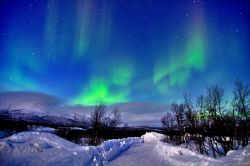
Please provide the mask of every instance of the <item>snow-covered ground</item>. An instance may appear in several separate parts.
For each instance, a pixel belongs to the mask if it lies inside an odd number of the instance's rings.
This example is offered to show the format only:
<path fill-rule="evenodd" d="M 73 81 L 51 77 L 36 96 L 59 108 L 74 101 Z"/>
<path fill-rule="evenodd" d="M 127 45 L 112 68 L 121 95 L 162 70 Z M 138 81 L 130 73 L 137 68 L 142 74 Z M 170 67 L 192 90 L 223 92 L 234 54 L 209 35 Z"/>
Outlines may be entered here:
<path fill-rule="evenodd" d="M 161 141 L 164 137 L 163 135 L 151 132 L 152 133 L 147 133 L 141 137 L 136 137 L 105 141 L 100 145 L 95 147 L 93 146 L 81 146 L 63 139 L 53 134 L 45 132 L 37 132 L 22 132 L 0 140 L 0 161 L 1 165 L 119 165 L 145 165 L 155 165 L 153 166 L 162 165 L 250 165 L 250 145 L 241 150 L 237 151 L 230 151 L 227 156 L 219 159 L 216 159 L 201 155 L 183 147 L 172 146 Z"/>

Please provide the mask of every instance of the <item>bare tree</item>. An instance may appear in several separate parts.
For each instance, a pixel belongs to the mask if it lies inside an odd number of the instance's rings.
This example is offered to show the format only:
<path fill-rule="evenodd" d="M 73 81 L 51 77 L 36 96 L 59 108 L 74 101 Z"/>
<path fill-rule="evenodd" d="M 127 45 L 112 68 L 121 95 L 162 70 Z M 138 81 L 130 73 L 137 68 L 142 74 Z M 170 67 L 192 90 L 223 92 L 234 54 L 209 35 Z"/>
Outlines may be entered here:
<path fill-rule="evenodd" d="M 93 128 L 94 129 L 98 129 L 102 127 L 103 126 L 103 122 L 105 115 L 105 105 L 101 103 L 102 104 L 100 104 L 96 106 L 94 111 L 91 115 L 90 119 L 91 125 Z"/>
<path fill-rule="evenodd" d="M 174 120 L 175 122 L 173 115 L 174 114 L 172 114 L 169 112 L 167 113 L 161 117 L 161 122 L 163 126 L 164 127 L 169 130 L 170 128 L 171 130 L 174 126 Z"/>
<path fill-rule="evenodd" d="M 224 113 L 225 103 L 223 103 L 224 91 L 221 87 L 220 89 L 216 84 L 216 86 L 212 86 L 207 89 L 207 95 L 205 97 L 205 107 L 208 112 L 210 120 L 212 120 L 214 124 L 215 123 L 222 119 L 223 119 Z"/>
<path fill-rule="evenodd" d="M 171 106 L 171 112 L 161 117 L 161 123 L 171 131 L 181 131 L 181 133 L 175 132 L 166 132 L 169 136 L 171 142 L 183 143 L 183 131 L 184 133 L 184 140 L 189 146 L 189 140 L 193 140 L 195 143 L 197 148 L 202 154 L 204 153 L 209 154 L 207 148 L 211 149 L 214 157 L 225 155 L 230 150 L 235 150 L 241 147 L 243 147 L 249 144 L 250 132 L 249 130 L 250 126 L 250 88 L 245 84 L 238 80 L 237 80 L 233 91 L 234 97 L 231 103 L 231 107 L 227 104 L 229 104 L 224 98 L 224 89 L 217 86 L 211 86 L 207 88 L 206 94 L 198 97 L 196 101 L 196 105 L 194 106 L 189 96 L 184 95 L 184 103 L 182 104 L 173 103 Z M 179 130 L 172 130 L 170 130 L 176 128 Z"/>
<path fill-rule="evenodd" d="M 233 100 L 235 108 L 237 109 L 239 118 L 245 118 L 245 119 L 249 118 L 250 114 L 250 90 L 249 86 L 245 85 L 243 82 L 238 79 L 235 82 L 234 94 L 234 98 Z"/>
<path fill-rule="evenodd" d="M 120 125 L 121 123 L 122 125 L 121 115 L 121 111 L 120 113 L 119 109 L 115 108 L 112 112 L 112 113 L 109 119 L 109 126 L 112 127 L 116 127 Z"/>
<path fill-rule="evenodd" d="M 184 94 L 184 101 L 185 111 L 186 125 L 192 127 L 196 126 L 195 125 L 195 115 L 194 108 L 190 95 L 189 96 L 186 94 Z"/>
<path fill-rule="evenodd" d="M 201 95 L 202 96 L 197 97 L 196 103 L 196 107 L 197 113 L 198 111 L 197 118 L 198 118 L 200 127 L 201 127 L 204 126 L 202 127 L 208 126 L 207 115 L 208 117 L 207 109 L 206 111 L 205 104 L 205 96 Z"/>
<path fill-rule="evenodd" d="M 105 124 L 104 125 L 105 119 L 105 115 L 106 111 L 105 108 L 106 108 L 104 104 L 100 103 L 102 104 L 97 105 L 95 108 L 94 112 L 92 112 L 90 119 L 91 127 L 92 125 L 93 132 L 90 138 L 90 143 L 93 145 L 97 145 L 101 143 L 101 139 L 99 137 L 99 132 L 101 129 Z"/>
<path fill-rule="evenodd" d="M 180 104 L 174 103 L 171 105 L 171 109 L 175 117 L 177 125 L 177 129 L 178 128 L 180 129 L 184 127 L 184 112 L 185 108 L 184 104 Z"/>
<path fill-rule="evenodd" d="M 250 90 L 249 86 L 244 84 L 243 82 L 238 79 L 235 81 L 234 94 L 233 103 L 235 111 L 236 120 L 235 120 L 239 127 L 239 131 L 242 131 L 237 133 L 241 134 L 240 135 L 240 137 L 242 144 L 243 147 L 247 145 L 249 143 L 250 131 L 249 132 L 250 124 Z"/>

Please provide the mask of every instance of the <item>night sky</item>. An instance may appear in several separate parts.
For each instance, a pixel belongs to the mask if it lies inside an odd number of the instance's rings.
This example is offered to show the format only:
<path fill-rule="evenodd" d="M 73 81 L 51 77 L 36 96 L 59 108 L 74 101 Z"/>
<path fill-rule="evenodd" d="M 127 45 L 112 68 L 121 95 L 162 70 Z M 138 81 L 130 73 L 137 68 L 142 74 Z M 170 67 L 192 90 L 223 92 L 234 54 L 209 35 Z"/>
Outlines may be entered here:
<path fill-rule="evenodd" d="M 238 78 L 250 84 L 250 21 L 250 2 L 241 0 L 184 0 L 115 0 L 111 1 L 87 0 L 0 0 L 0 92 L 18 91 L 42 93 L 57 96 L 65 100 L 70 105 L 94 105 L 100 102 L 108 104 L 131 102 L 161 102 L 166 103 L 180 100 L 185 92 L 191 92 L 194 96 L 203 92 L 207 86 L 217 84 L 231 93 L 234 80 Z"/>

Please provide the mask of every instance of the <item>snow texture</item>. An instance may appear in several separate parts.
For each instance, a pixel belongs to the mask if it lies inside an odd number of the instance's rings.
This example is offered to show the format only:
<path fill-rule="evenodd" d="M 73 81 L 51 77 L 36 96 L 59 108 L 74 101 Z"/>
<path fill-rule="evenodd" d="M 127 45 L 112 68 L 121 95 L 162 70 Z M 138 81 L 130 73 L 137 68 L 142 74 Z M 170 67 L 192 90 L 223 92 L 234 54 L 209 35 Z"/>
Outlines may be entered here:
<path fill-rule="evenodd" d="M 184 165 L 217 165 L 215 166 L 224 165 L 250 165 L 250 145 L 241 150 L 228 152 L 227 156 L 219 159 L 216 159 L 202 155 L 180 146 L 174 146 L 160 141 L 165 137 L 163 135 L 153 132 L 147 133 L 141 137 L 135 137 L 106 141 L 98 146 L 81 146 L 68 141 L 48 132 L 42 132 L 21 132 L 0 140 L 0 161 L 1 165 L 70 165 L 113 165 L 117 166 L 122 165 L 136 166 L 141 165 L 145 166 L 150 165 L 158 166 L 159 165 L 171 165 L 175 166 Z"/>
<path fill-rule="evenodd" d="M 143 138 L 128 138 L 124 139 L 114 140 L 107 141 L 96 147 L 92 146 L 81 146 L 73 143 L 69 141 L 63 139 L 53 134 L 45 132 L 20 132 L 22 133 L 15 134 L 10 137 L 0 140 L 0 160 L 3 165 L 97 165 L 95 164 L 102 165 L 114 159 L 120 155 L 134 144 L 143 143 Z"/>

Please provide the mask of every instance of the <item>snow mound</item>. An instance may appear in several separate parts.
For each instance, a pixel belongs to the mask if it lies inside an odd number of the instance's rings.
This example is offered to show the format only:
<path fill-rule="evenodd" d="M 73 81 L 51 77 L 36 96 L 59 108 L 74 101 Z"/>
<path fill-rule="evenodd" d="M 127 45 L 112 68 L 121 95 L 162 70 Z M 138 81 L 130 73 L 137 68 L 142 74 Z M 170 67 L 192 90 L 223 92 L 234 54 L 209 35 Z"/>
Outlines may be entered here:
<path fill-rule="evenodd" d="M 15 134 L 7 138 L 3 139 L 5 142 L 12 143 L 27 143 L 33 146 L 34 145 L 38 147 L 45 148 L 49 147 L 50 148 L 55 148 L 64 149 L 70 151 L 78 151 L 83 149 L 83 147 L 66 140 L 51 133 L 45 132 L 31 131 L 33 132 L 26 131 L 28 132 L 23 132 Z"/>
<path fill-rule="evenodd" d="M 240 150 L 229 151 L 227 154 L 227 156 L 223 158 L 221 158 L 221 161 L 226 165 L 236 165 L 249 166 L 250 164 L 250 145 L 247 145 L 247 146 Z"/>
<path fill-rule="evenodd" d="M 224 165 L 250 165 L 250 145 L 246 146 L 243 150 L 229 152 L 227 156 L 219 159 L 216 159 L 202 155 L 180 146 L 174 146 L 160 141 L 165 137 L 161 134 L 158 134 L 153 132 L 147 133 L 141 137 L 133 137 L 121 139 L 116 139 L 103 142 L 100 146 L 81 146 L 63 139 L 51 133 L 34 131 L 32 132 L 21 132 L 0 140 L 0 161 L 1 165 L 17 165 L 21 166 L 26 165 L 58 165 L 62 166 L 73 165 L 98 165 L 133 166 L 142 165 L 146 166 L 152 165 L 156 166 L 167 165 L 181 166 L 190 165 L 196 166 L 207 165 L 219 166 Z"/>
<path fill-rule="evenodd" d="M 142 136 L 142 137 L 145 143 L 146 142 L 154 142 L 161 141 L 166 137 L 162 134 L 161 134 L 154 132 L 148 132 Z"/>
<path fill-rule="evenodd" d="M 24 132 L 18 133 L 4 139 L 0 140 L 0 160 L 1 164 L 6 165 L 41 165 L 42 162 L 44 166 L 45 165 L 102 165 L 114 159 L 119 156 L 125 151 L 129 149 L 132 145 L 137 144 L 143 143 L 143 139 L 138 137 L 128 138 L 114 140 L 104 141 L 101 145 L 97 146 L 81 146 L 73 143 L 57 136 L 51 133 L 45 132 L 37 132 Z"/>
<path fill-rule="evenodd" d="M 155 147 L 154 149 L 162 159 L 164 159 L 166 163 L 168 163 L 171 165 L 180 165 L 178 166 L 187 165 L 185 166 L 191 165 L 195 166 L 206 165 L 213 165 L 220 161 L 217 161 L 216 159 L 205 156 L 192 151 L 189 149 L 178 146 L 173 146 L 169 144 L 161 142 L 158 142 Z"/>
<path fill-rule="evenodd" d="M 109 164 L 112 166 L 122 166 L 126 165 L 131 166 L 139 166 L 137 165 L 150 166 L 152 165 L 157 166 L 167 165 L 170 166 L 190 166 L 188 165 L 197 166 L 225 166 L 223 165 L 230 166 L 235 166 L 250 165 L 250 145 L 244 148 L 244 150 L 229 152 L 228 156 L 216 159 L 200 154 L 201 153 L 191 151 L 191 150 L 181 146 L 174 146 L 170 144 L 160 141 L 165 136 L 155 133 L 151 132 L 141 136 L 144 140 L 144 144 L 133 146 L 127 151 L 125 152 L 115 160 L 111 161 Z"/>
<path fill-rule="evenodd" d="M 113 160 L 120 155 L 125 151 L 127 151 L 132 145 L 140 143 L 143 143 L 143 140 L 140 138 L 134 137 L 130 137 L 132 138 L 117 139 L 106 141 L 104 142 L 100 145 L 96 147 L 92 147 L 94 148 L 94 155 L 97 159 L 99 161 L 106 162 L 104 161 L 109 161 Z"/>

